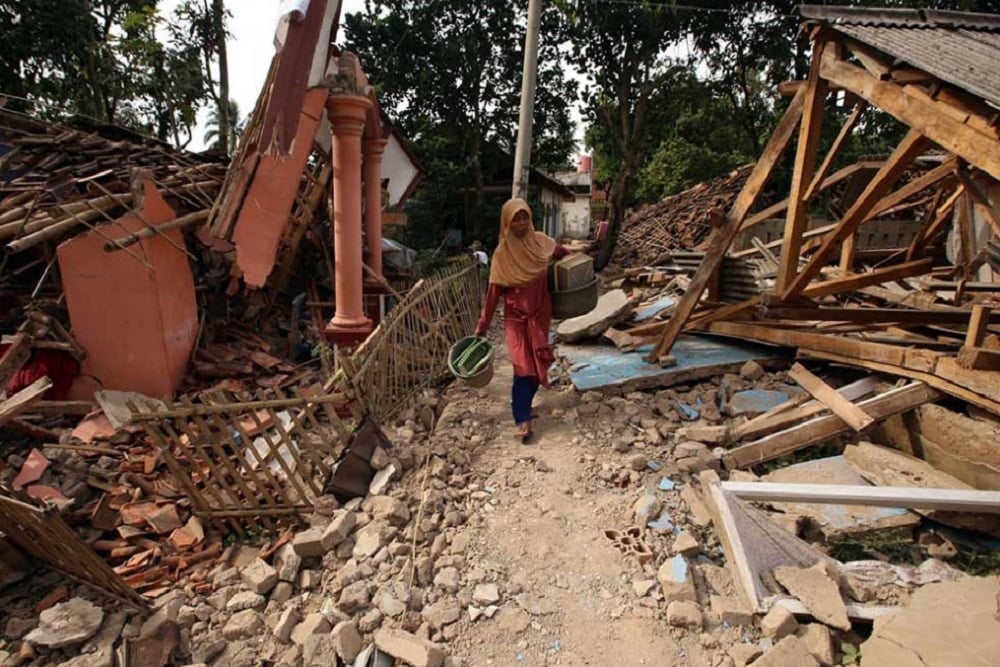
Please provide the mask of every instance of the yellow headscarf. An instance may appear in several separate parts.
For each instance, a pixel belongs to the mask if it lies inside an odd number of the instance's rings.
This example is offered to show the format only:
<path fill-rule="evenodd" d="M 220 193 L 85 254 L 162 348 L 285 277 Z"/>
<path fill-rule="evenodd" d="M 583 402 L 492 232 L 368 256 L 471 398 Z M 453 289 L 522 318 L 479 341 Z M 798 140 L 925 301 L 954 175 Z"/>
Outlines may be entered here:
<path fill-rule="evenodd" d="M 491 261 L 490 282 L 507 287 L 518 287 L 526 285 L 546 271 L 556 245 L 553 239 L 542 232 L 531 230 L 523 237 L 518 237 L 510 232 L 510 224 L 517 212 L 524 210 L 531 217 L 531 211 L 524 199 L 514 198 L 507 201 L 502 208 L 499 244 Z"/>

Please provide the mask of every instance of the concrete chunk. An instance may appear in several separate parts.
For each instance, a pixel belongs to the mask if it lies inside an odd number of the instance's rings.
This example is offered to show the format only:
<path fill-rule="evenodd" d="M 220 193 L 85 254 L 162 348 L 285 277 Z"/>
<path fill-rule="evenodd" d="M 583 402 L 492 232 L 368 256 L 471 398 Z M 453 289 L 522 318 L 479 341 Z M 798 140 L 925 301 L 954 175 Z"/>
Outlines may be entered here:
<path fill-rule="evenodd" d="M 817 623 L 812 623 L 800 627 L 795 635 L 805 643 L 808 652 L 819 662 L 825 666 L 832 666 L 835 661 L 835 655 L 833 642 L 830 629 L 824 625 Z"/>
<path fill-rule="evenodd" d="M 376 632 L 374 638 L 375 644 L 378 649 L 415 667 L 442 667 L 446 656 L 442 648 L 438 645 L 401 630 L 382 628 Z"/>
<path fill-rule="evenodd" d="M 257 558 L 244 568 L 241 574 L 243 582 L 254 592 L 261 595 L 265 595 L 272 590 L 278 581 L 278 573 L 273 567 L 261 559 Z"/>
<path fill-rule="evenodd" d="M 819 663 L 808 651 L 805 643 L 792 634 L 783 639 L 761 657 L 752 663 L 751 667 L 820 667 Z"/>
<path fill-rule="evenodd" d="M 600 297 L 597 304 L 593 310 L 581 316 L 565 320 L 557 328 L 557 333 L 562 340 L 569 343 L 599 336 L 610 327 L 626 318 L 632 312 L 632 304 L 625 292 L 619 288 L 608 292 Z"/>
<path fill-rule="evenodd" d="M 665 561 L 658 571 L 658 578 L 667 604 L 675 600 L 697 601 L 696 592 L 690 568 L 683 556 L 678 555 Z"/>
<path fill-rule="evenodd" d="M 339 510 L 334 512 L 331 522 L 324 530 L 321 537 L 321 544 L 326 551 L 331 550 L 348 538 L 356 524 L 357 518 L 354 512 L 346 510 Z"/>
<path fill-rule="evenodd" d="M 710 599 L 710 607 L 713 614 L 722 622 L 731 626 L 746 626 L 748 627 L 753 625 L 753 614 L 741 601 L 731 598 L 727 598 L 716 595 L 712 595 Z"/>
<path fill-rule="evenodd" d="M 667 620 L 669 625 L 676 627 L 682 627 L 700 629 L 702 625 L 703 619 L 701 611 L 698 605 L 694 602 L 682 600 L 675 600 L 668 605 L 667 610 Z"/>
<path fill-rule="evenodd" d="M 761 631 L 765 636 L 775 640 L 779 640 L 794 633 L 798 628 L 798 623 L 793 614 L 783 607 L 776 605 L 770 609 L 761 621 Z"/>
<path fill-rule="evenodd" d="M 292 542 L 295 553 L 304 558 L 321 557 L 329 550 L 323 547 L 323 543 L 324 527 L 313 527 L 296 534 Z"/>
<path fill-rule="evenodd" d="M 838 585 L 832 580 L 823 563 L 819 563 L 811 568 L 799 568 L 787 566 L 780 566 L 774 569 L 775 578 L 790 594 L 796 597 L 817 620 L 837 629 L 848 631 L 852 627 L 847 615 L 846 609 Z"/>

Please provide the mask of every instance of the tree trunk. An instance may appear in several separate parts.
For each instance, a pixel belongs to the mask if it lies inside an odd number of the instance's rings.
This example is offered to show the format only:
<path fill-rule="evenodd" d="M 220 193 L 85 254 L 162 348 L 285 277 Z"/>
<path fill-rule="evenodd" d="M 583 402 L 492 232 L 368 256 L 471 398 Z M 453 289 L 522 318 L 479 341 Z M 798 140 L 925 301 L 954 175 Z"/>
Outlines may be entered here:
<path fill-rule="evenodd" d="M 632 174 L 627 166 L 623 165 L 614 183 L 609 199 L 612 211 L 607 232 L 601 244 L 595 264 L 595 271 L 602 271 L 611 260 L 616 246 L 617 240 L 624 218 L 625 203 L 627 198 L 629 182 Z"/>
<path fill-rule="evenodd" d="M 213 0 L 212 10 L 213 14 L 214 40 L 219 59 L 219 83 L 220 87 L 219 102 L 219 139 L 227 155 L 235 151 L 234 133 L 230 127 L 235 120 L 230 118 L 229 83 L 228 78 L 228 61 L 226 41 L 224 0 Z"/>

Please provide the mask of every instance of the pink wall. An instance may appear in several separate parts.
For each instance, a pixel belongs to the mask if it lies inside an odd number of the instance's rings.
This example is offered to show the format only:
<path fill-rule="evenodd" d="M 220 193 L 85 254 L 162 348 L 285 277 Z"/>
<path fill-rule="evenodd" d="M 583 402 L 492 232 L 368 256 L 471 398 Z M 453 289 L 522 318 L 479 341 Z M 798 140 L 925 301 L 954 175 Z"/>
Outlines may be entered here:
<path fill-rule="evenodd" d="M 73 335 L 87 352 L 81 373 L 96 377 L 100 385 L 84 378 L 74 386 L 73 397 L 85 397 L 100 388 L 135 391 L 159 398 L 172 397 L 183 380 L 197 336 L 198 316 L 194 282 L 187 257 L 174 244 L 184 248 L 184 240 L 179 229 L 165 232 L 172 244 L 157 234 L 129 247 L 127 251 L 104 252 L 103 246 L 107 239 L 118 239 L 147 226 L 135 216 L 127 215 L 115 223 L 101 226 L 102 237 L 91 231 L 59 245 L 57 254 Z M 161 224 L 177 217 L 150 182 L 146 181 L 143 216 L 150 223 Z M 146 261 L 148 268 L 131 256 L 128 251 Z"/>

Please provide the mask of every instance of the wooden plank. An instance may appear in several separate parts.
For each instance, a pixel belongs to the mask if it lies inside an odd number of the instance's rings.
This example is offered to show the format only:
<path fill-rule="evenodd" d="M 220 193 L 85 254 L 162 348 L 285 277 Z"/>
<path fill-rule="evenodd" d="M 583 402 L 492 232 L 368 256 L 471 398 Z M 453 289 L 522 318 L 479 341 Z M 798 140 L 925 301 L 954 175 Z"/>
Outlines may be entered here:
<path fill-rule="evenodd" d="M 841 169 L 824 179 L 815 189 L 814 195 L 824 191 L 866 169 L 877 169 L 881 166 L 882 162 L 858 162 Z M 741 227 L 741 231 L 751 228 L 786 211 L 789 205 L 788 198 L 770 206 L 747 218 Z M 780 246 L 783 240 L 779 239 L 766 245 L 767 248 Z M 804 234 L 803 238 L 807 238 L 809 234 L 815 234 L 817 230 L 812 230 Z M 753 251 L 740 251 L 744 253 Z"/>
<path fill-rule="evenodd" d="M 826 96 L 826 82 L 819 77 L 819 57 L 825 46 L 825 42 L 817 42 L 806 90 L 806 96 L 798 139 L 789 199 L 790 203 L 785 223 L 776 288 L 779 292 L 790 285 L 797 271 L 803 233 L 808 211 L 810 185 L 813 179 L 817 150 L 822 128 L 823 108 Z"/>
<path fill-rule="evenodd" d="M 851 113 L 845 121 L 825 157 L 823 162 L 810 183 L 805 194 L 805 200 L 808 201 L 820 191 L 832 165 L 844 145 L 850 137 L 861 115 L 869 107 L 865 101 L 857 100 Z"/>
<path fill-rule="evenodd" d="M 794 97 L 771 136 L 762 154 L 721 226 L 712 233 L 707 252 L 652 352 L 645 359 L 650 363 L 656 363 L 659 358 L 668 354 L 691 314 L 697 305 L 711 278 L 719 268 L 731 244 L 736 237 L 749 210 L 757 200 L 774 167 L 786 148 L 801 118 L 805 101 L 805 89 L 801 89 Z"/>
<path fill-rule="evenodd" d="M 811 394 L 814 398 L 829 408 L 832 413 L 836 415 L 855 430 L 859 432 L 868 427 L 874 422 L 874 418 L 856 405 L 846 399 L 834 389 L 799 363 L 795 363 L 789 371 L 789 377 Z"/>
<path fill-rule="evenodd" d="M 733 440 L 736 441 L 763 436 L 780 430 L 826 411 L 828 407 L 817 400 L 812 400 L 799 407 L 777 414 L 766 413 L 739 426 L 733 430 Z M 846 400 L 851 401 L 857 400 L 872 393 L 876 390 L 876 382 L 874 377 L 870 376 L 834 390 Z"/>
<path fill-rule="evenodd" d="M 902 140 L 883 167 L 876 173 L 865 189 L 838 223 L 836 228 L 825 237 L 822 244 L 799 274 L 791 285 L 779 291 L 783 299 L 800 294 L 820 271 L 837 247 L 853 235 L 875 204 L 883 197 L 885 193 L 911 165 L 913 160 L 928 147 L 929 143 L 920 133 L 911 130 Z"/>
<path fill-rule="evenodd" d="M 1000 212 L 980 186 L 970 175 L 965 168 L 956 170 L 956 174 L 967 192 L 971 194 L 976 203 L 984 210 L 985 217 L 993 230 L 994 234 L 1000 235 Z"/>
<path fill-rule="evenodd" d="M 803 290 L 802 295 L 811 298 L 818 298 L 852 291 L 862 288 L 924 274 L 929 272 L 933 265 L 930 258 L 925 258 L 920 260 L 912 261 L 897 265 L 877 269 L 861 274 L 848 276 L 812 284 Z"/>
<path fill-rule="evenodd" d="M 956 158 L 952 157 L 943 162 L 938 166 L 904 185 L 885 197 L 874 206 L 866 219 L 874 218 L 900 204 L 922 191 L 933 186 L 955 172 L 957 164 Z"/>
<path fill-rule="evenodd" d="M 774 307 L 762 306 L 760 310 L 766 317 L 780 320 L 867 323 L 877 323 L 890 322 L 908 324 L 965 325 L 970 321 L 971 312 L 966 310 L 938 311 L 891 308 L 838 308 Z M 1000 312 L 989 316 L 989 322 L 1000 322 Z"/>
<path fill-rule="evenodd" d="M 747 608 L 757 611 L 760 606 L 760 596 L 757 589 L 757 578 L 749 563 L 748 551 L 743 542 L 728 500 L 715 477 L 703 474 L 701 479 L 703 488 L 707 490 L 706 499 L 713 517 L 713 526 L 726 555 L 726 561 L 732 574 L 732 578 L 738 592 Z"/>
<path fill-rule="evenodd" d="M 899 85 L 879 80 L 859 67 L 837 59 L 831 51 L 826 51 L 821 59 L 821 75 L 830 83 L 841 86 L 878 107 L 946 149 L 1000 180 L 1000 150 L 997 139 L 953 118 L 945 110 L 948 104 L 912 95 Z"/>
<path fill-rule="evenodd" d="M 926 222 L 926 226 L 921 229 L 911 242 L 906 255 L 907 260 L 911 260 L 930 242 L 939 234 L 946 225 L 950 224 L 953 210 L 958 199 L 964 192 L 964 186 L 958 186 L 941 205 L 937 207 L 936 212 Z"/>
<path fill-rule="evenodd" d="M 850 427 L 836 415 L 825 415 L 738 447 L 726 453 L 723 458 L 726 467 L 731 470 L 757 464 L 783 456 L 849 431 Z M 940 393 L 923 383 L 914 383 L 859 402 L 859 407 L 875 419 L 879 420 L 914 408 L 940 397 Z"/>
<path fill-rule="evenodd" d="M 784 330 L 762 325 L 742 322 L 715 322 L 706 327 L 709 332 L 722 335 L 797 348 L 827 351 L 852 358 L 902 366 L 905 362 L 905 351 L 899 347 L 803 331 Z"/>
<path fill-rule="evenodd" d="M 989 513 L 1000 513 L 1000 491 L 959 490 L 932 488 L 827 485 L 821 484 L 802 484 L 754 482 L 722 482 L 721 487 L 724 492 L 732 494 L 741 499 L 760 502 L 791 502 L 848 505 L 868 505 L 880 507 L 897 507 L 916 509 Z"/>
<path fill-rule="evenodd" d="M 975 305 L 972 309 L 972 314 L 969 321 L 965 342 L 965 347 L 981 347 L 991 318 L 991 312 L 988 307 L 981 305 Z"/>
<path fill-rule="evenodd" d="M 958 364 L 963 368 L 971 370 L 975 370 L 996 371 L 1000 370 L 1000 350 L 989 349 L 981 347 L 969 346 L 963 346 L 959 351 L 957 358 Z"/>
<path fill-rule="evenodd" d="M 35 403 L 40 401 L 45 392 L 52 387 L 52 381 L 47 377 L 42 377 L 27 387 L 22 389 L 0 404 L 0 424 L 3 424 L 23 413 Z"/>

